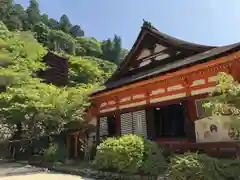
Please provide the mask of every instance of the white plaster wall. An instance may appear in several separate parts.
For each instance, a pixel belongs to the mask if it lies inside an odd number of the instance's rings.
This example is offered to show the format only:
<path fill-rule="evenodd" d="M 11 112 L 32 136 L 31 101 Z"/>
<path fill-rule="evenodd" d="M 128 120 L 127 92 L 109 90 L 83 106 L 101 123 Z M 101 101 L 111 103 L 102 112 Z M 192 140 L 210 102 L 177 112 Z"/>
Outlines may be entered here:
<path fill-rule="evenodd" d="M 219 142 L 234 141 L 234 139 L 230 138 L 229 134 L 230 130 L 230 117 L 228 116 L 211 116 L 213 117 L 208 117 L 195 121 L 195 128 L 196 138 L 196 142 Z M 216 125 L 217 127 L 217 132 L 213 131 L 211 133 L 210 128 L 212 125 Z"/>

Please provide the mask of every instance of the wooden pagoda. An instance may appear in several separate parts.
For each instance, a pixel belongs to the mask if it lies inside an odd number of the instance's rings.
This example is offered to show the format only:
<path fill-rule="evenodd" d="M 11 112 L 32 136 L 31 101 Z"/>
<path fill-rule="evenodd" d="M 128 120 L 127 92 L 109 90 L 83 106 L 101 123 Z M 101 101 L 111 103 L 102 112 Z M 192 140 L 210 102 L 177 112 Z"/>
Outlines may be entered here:
<path fill-rule="evenodd" d="M 218 81 L 217 76 L 217 72 L 225 72 L 231 74 L 240 81 L 240 43 L 218 47 L 208 46 L 191 43 L 174 38 L 160 32 L 149 23 L 145 21 L 138 36 L 128 55 L 110 79 L 105 82 L 105 88 L 92 93 L 91 100 L 94 107 L 91 108 L 91 112 L 92 118 L 97 120 L 97 136 L 100 140 L 105 137 L 122 135 L 134 133 L 156 141 L 162 144 L 192 144 L 197 142 L 197 134 L 195 124 L 196 121 L 206 116 L 202 107 L 204 100 L 215 87 Z"/>
<path fill-rule="evenodd" d="M 47 65 L 47 69 L 40 71 L 37 74 L 38 77 L 43 79 L 43 82 L 53 84 L 59 87 L 65 86 L 68 85 L 69 82 L 68 77 L 68 59 L 65 57 L 60 56 L 55 54 L 55 53 L 49 51 L 43 58 L 43 62 Z"/>

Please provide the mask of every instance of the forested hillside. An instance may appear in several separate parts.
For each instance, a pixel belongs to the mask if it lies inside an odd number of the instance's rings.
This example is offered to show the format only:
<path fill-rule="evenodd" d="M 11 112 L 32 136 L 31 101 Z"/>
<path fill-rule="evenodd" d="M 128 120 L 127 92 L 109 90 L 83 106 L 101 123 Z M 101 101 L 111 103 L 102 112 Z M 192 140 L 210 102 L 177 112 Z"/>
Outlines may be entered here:
<path fill-rule="evenodd" d="M 121 49 L 121 41 L 120 37 L 116 36 L 111 40 L 100 42 L 93 38 L 83 36 L 84 32 L 79 25 L 72 25 L 66 15 L 63 15 L 59 21 L 50 18 L 45 14 L 41 14 L 36 0 L 30 0 L 29 8 L 25 9 L 20 5 L 15 3 L 11 0 L 0 0 L 0 11 L 0 93 L 0 139 L 11 137 L 15 139 L 30 137 L 37 137 L 41 135 L 47 135 L 51 133 L 58 133 L 66 129 L 70 124 L 74 123 L 74 128 L 81 128 L 85 121 L 84 116 L 85 109 L 89 106 L 88 95 L 91 91 L 100 86 L 114 71 L 127 51 Z M 43 56 L 47 53 L 48 50 L 65 57 L 69 58 L 69 78 L 70 82 L 67 87 L 60 88 L 50 84 L 42 83 L 41 79 L 36 77 L 36 72 L 42 69 L 44 70 L 46 66 L 42 61 Z"/>
<path fill-rule="evenodd" d="M 121 62 L 127 51 L 126 49 L 122 49 L 121 44 L 121 38 L 116 35 L 111 39 L 110 38 L 104 41 L 100 42 L 92 37 L 84 37 L 84 30 L 78 25 L 72 24 L 70 20 L 66 14 L 62 15 L 59 20 L 48 17 L 48 15 L 40 13 L 39 5 L 37 0 L 30 0 L 28 8 L 26 10 L 22 5 L 14 3 L 14 0 L 0 0 L 0 20 L 3 21 L 10 31 L 30 31 L 34 32 L 37 40 L 46 47 L 53 51 L 61 52 L 65 52 L 69 54 L 80 56 L 92 56 L 104 59 L 114 63 L 118 65 Z"/>

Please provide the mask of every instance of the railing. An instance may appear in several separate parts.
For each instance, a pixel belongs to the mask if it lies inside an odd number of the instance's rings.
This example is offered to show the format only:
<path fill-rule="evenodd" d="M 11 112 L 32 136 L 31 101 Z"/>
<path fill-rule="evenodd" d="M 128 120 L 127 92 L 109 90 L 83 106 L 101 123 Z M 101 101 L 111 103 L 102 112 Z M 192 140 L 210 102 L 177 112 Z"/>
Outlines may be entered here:
<path fill-rule="evenodd" d="M 12 140 L 8 140 L 0 142 L 0 154 L 1 158 L 5 159 L 20 160 L 25 160 L 32 159 L 36 157 L 40 154 L 42 149 L 43 149 L 47 146 L 49 142 L 48 137 L 42 137 L 44 138 L 34 139 L 30 139 Z"/>

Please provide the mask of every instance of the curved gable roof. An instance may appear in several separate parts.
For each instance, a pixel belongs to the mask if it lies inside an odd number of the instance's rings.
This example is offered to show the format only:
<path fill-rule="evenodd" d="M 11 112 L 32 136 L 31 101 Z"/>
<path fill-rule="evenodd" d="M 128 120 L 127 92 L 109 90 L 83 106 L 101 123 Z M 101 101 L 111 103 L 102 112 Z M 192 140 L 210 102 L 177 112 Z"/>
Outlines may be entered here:
<path fill-rule="evenodd" d="M 182 68 L 187 67 L 221 57 L 240 50 L 240 43 L 231 44 L 231 45 L 217 47 L 213 46 L 208 46 L 192 43 L 185 41 L 169 36 L 164 33 L 160 32 L 149 23 L 148 22 L 144 22 L 141 30 L 133 46 L 128 54 L 125 59 L 109 80 L 107 80 L 105 84 L 105 88 L 94 92 L 91 94 L 93 95 L 123 86 L 128 84 L 137 82 L 142 80 L 146 80 L 150 78 L 170 72 L 175 71 Z M 172 61 L 156 67 L 139 72 L 130 76 L 122 77 L 118 75 L 129 65 L 132 60 L 133 62 L 135 53 L 144 39 L 148 35 L 155 36 L 160 42 L 164 42 L 181 49 L 193 52 L 193 55 L 186 57 L 180 59 L 176 61 Z"/>
<path fill-rule="evenodd" d="M 126 56 L 124 60 L 119 66 L 118 68 L 114 73 L 111 78 L 107 80 L 105 84 L 112 80 L 115 77 L 124 69 L 130 64 L 130 62 L 134 60 L 136 54 L 135 54 L 137 50 L 141 43 L 144 43 L 144 39 L 147 38 L 147 35 L 153 36 L 155 38 L 161 43 L 161 42 L 166 44 L 166 43 L 170 45 L 171 46 L 178 47 L 176 48 L 185 50 L 189 51 L 192 51 L 193 54 L 199 53 L 210 50 L 210 49 L 217 48 L 214 46 L 209 46 L 192 43 L 182 40 L 178 39 L 161 32 L 151 25 L 151 23 L 144 21 L 143 26 L 142 24 L 141 30 L 134 44 L 129 52 Z"/>

